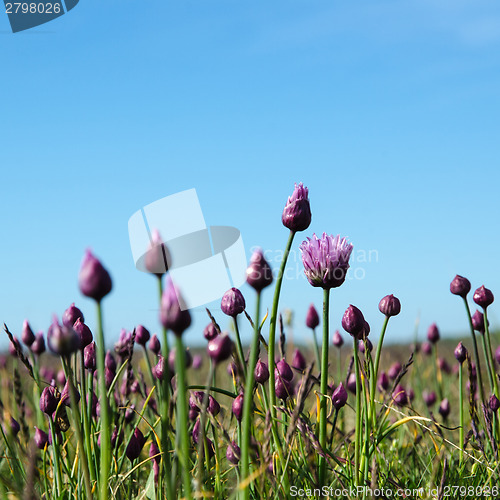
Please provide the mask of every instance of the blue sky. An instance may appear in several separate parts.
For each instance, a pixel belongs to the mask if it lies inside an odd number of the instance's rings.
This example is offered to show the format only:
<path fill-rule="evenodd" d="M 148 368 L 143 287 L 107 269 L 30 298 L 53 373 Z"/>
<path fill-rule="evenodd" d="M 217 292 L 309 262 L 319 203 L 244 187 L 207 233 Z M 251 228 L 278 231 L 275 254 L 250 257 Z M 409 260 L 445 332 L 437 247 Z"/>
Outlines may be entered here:
<path fill-rule="evenodd" d="M 53 313 L 60 314 L 74 300 L 84 311 L 92 329 L 95 317 L 92 302 L 79 294 L 76 277 L 85 248 L 91 247 L 111 272 L 115 288 L 105 303 L 106 336 L 111 344 L 121 330 L 142 323 L 152 331 L 158 330 L 154 280 L 135 270 L 128 242 L 127 219 L 142 206 L 184 189 L 196 188 L 207 223 L 239 227 L 248 253 L 258 244 L 276 256 L 286 243 L 287 231 L 281 224 L 281 210 L 296 181 L 309 186 L 313 221 L 303 236 L 324 232 L 346 235 L 354 245 L 358 275 L 333 293 L 331 325 L 336 328 L 349 302 L 363 309 L 375 337 L 383 320 L 376 306 L 383 295 L 394 292 L 402 301 L 402 314 L 392 321 L 387 341 L 411 340 L 417 316 L 422 334 L 434 320 L 446 336 L 467 329 L 461 303 L 448 292 L 449 281 L 458 273 L 470 277 L 474 288 L 483 284 L 497 292 L 500 288 L 497 260 L 500 169 L 500 6 L 494 1 L 328 1 L 108 0 L 82 0 L 73 11 L 52 22 L 24 33 L 11 34 L 6 15 L 0 16 L 2 113 L 0 158 L 2 258 L 0 262 L 0 317 L 17 333 L 26 317 L 36 330 L 47 329 Z M 296 310 L 295 340 L 310 341 L 302 322 L 309 303 L 320 305 L 322 293 L 302 279 L 300 260 L 290 263 L 298 278 L 285 281 L 281 305 Z M 187 343 L 196 344 L 207 321 L 203 310 L 196 310 Z M 246 285 L 242 289 L 252 312 L 253 293 Z M 210 305 L 223 326 L 228 325 L 215 304 Z M 490 317 L 497 326 L 499 315 L 494 304 Z M 362 262 L 363 252 L 372 251 L 372 262 Z M 270 306 L 272 291 L 265 291 L 264 302 Z"/>

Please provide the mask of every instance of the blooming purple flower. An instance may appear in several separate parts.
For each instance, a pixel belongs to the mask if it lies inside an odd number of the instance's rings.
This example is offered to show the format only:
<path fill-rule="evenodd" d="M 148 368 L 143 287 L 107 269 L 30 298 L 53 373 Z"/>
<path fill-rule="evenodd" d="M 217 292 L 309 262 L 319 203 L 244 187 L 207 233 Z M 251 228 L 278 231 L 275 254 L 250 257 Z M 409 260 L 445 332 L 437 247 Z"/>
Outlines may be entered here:
<path fill-rule="evenodd" d="M 311 304 L 308 310 L 306 318 L 306 326 L 311 329 L 313 330 L 318 326 L 320 321 L 319 316 L 316 309 L 313 304 Z"/>
<path fill-rule="evenodd" d="M 304 272 L 309 282 L 313 286 L 328 289 L 338 287 L 345 281 L 346 275 L 349 268 L 349 261 L 353 248 L 352 244 L 348 243 L 346 238 L 340 238 L 340 235 L 335 236 L 324 233 L 319 240 L 315 234 L 300 245 L 304 268 Z"/>
<path fill-rule="evenodd" d="M 166 328 L 171 330 L 175 335 L 180 336 L 191 324 L 191 316 L 186 306 L 180 293 L 172 282 L 169 281 L 161 299 L 160 318 L 162 325 Z"/>
<path fill-rule="evenodd" d="M 454 279 L 450 282 L 450 292 L 455 295 L 460 296 L 465 299 L 467 295 L 471 289 L 471 285 L 470 281 L 466 278 L 459 275 L 456 275 Z"/>
<path fill-rule="evenodd" d="M 111 278 L 108 272 L 102 265 L 100 261 L 94 256 L 90 250 L 87 250 L 82 263 L 79 275 L 79 286 L 82 293 L 87 296 L 99 302 L 112 290 L 112 283 Z"/>
<path fill-rule="evenodd" d="M 233 287 L 224 294 L 221 300 L 221 309 L 223 313 L 234 318 L 239 314 L 240 314 L 244 311 L 246 306 L 244 297 L 239 289 Z"/>
<path fill-rule="evenodd" d="M 299 183 L 298 186 L 296 183 L 292 196 L 289 197 L 282 214 L 282 224 L 293 232 L 303 231 L 309 227 L 311 220 L 311 214 L 310 205 L 308 197 L 308 188 Z"/>
<path fill-rule="evenodd" d="M 272 270 L 264 256 L 261 249 L 257 249 L 252 255 L 246 271 L 246 280 L 248 284 L 258 292 L 260 292 L 272 283 L 273 279 Z"/>

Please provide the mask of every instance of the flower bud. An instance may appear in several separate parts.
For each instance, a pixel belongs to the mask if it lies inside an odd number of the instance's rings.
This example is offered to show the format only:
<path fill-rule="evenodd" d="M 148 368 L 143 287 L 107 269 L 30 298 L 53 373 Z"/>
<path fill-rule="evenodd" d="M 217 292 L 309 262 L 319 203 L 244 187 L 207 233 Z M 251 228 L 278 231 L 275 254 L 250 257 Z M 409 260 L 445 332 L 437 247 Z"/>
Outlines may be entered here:
<path fill-rule="evenodd" d="M 157 355 L 159 354 L 161 350 L 161 346 L 158 338 L 156 334 L 153 334 L 149 342 L 149 348 L 153 353 Z"/>
<path fill-rule="evenodd" d="M 15 436 L 19 433 L 20 429 L 20 425 L 11 415 L 9 424 L 11 433 Z"/>
<path fill-rule="evenodd" d="M 306 326 L 311 329 L 313 330 L 318 326 L 320 321 L 319 316 L 316 309 L 313 304 L 311 304 L 308 310 L 306 318 Z"/>
<path fill-rule="evenodd" d="M 108 272 L 97 258 L 95 258 L 91 251 L 87 250 L 82 263 L 79 275 L 79 286 L 82 293 L 86 296 L 92 298 L 98 302 L 99 302 L 112 290 L 112 283 L 111 278 Z"/>
<path fill-rule="evenodd" d="M 35 428 L 34 440 L 38 449 L 43 450 L 48 443 L 48 434 L 46 433 L 42 430 L 36 427 Z"/>
<path fill-rule="evenodd" d="M 486 333 L 485 332 L 484 317 L 483 313 L 477 310 L 476 310 L 474 314 L 472 316 L 472 322 L 474 330 L 482 334 Z M 489 321 L 488 324 L 489 326 Z"/>
<path fill-rule="evenodd" d="M 236 419 L 240 422 L 242 421 L 243 415 L 243 409 L 244 403 L 243 394 L 239 394 L 233 401 L 232 406 L 232 411 Z"/>
<path fill-rule="evenodd" d="M 157 364 L 152 368 L 152 372 L 155 377 L 159 380 L 163 380 L 163 379 L 165 372 L 165 365 L 163 356 L 159 355 Z"/>
<path fill-rule="evenodd" d="M 440 338 L 439 330 L 436 324 L 434 322 L 429 328 L 427 333 L 427 337 L 428 341 L 432 344 L 434 344 L 438 342 Z"/>
<path fill-rule="evenodd" d="M 169 354 L 168 363 L 171 373 L 175 373 L 176 366 L 176 362 L 175 364 L 177 354 L 176 353 L 176 348 L 174 348 L 170 350 Z M 189 349 L 185 349 L 185 367 L 188 368 L 191 366 L 192 362 L 192 357 Z"/>
<path fill-rule="evenodd" d="M 429 407 L 433 406 L 437 400 L 436 393 L 433 391 L 427 392 L 429 391 L 424 390 L 422 395 L 424 400 L 425 404 Z"/>
<path fill-rule="evenodd" d="M 62 321 L 63 325 L 71 329 L 78 318 L 83 324 L 84 318 L 83 314 L 80 309 L 76 307 L 74 301 L 67 310 L 65 310 L 62 316 Z"/>
<path fill-rule="evenodd" d="M 351 373 L 349 376 L 346 384 L 347 390 L 353 394 L 356 394 L 357 383 L 356 379 L 356 375 L 355 373 Z"/>
<path fill-rule="evenodd" d="M 249 265 L 246 271 L 246 282 L 258 292 L 260 292 L 272 283 L 273 279 L 272 271 L 266 259 L 265 258 L 261 249 L 258 249 L 252 254 Z"/>
<path fill-rule="evenodd" d="M 370 352 L 372 352 L 373 348 L 373 344 L 371 342 L 369 338 L 365 338 L 365 340 L 359 340 L 358 347 L 359 345 L 359 350 L 361 353 L 365 353 L 365 350 L 367 347 Z"/>
<path fill-rule="evenodd" d="M 344 406 L 346 404 L 348 396 L 347 392 L 342 383 L 340 383 L 338 387 L 335 390 L 332 395 L 332 403 L 335 409 L 338 410 Z"/>
<path fill-rule="evenodd" d="M 284 400 L 288 399 L 293 393 L 291 382 L 285 378 L 281 377 L 275 379 L 275 393 L 278 398 Z"/>
<path fill-rule="evenodd" d="M 382 298 L 379 304 L 379 311 L 383 314 L 388 317 L 395 316 L 399 314 L 401 310 L 401 306 L 400 302 L 398 298 L 391 294 L 386 296 Z"/>
<path fill-rule="evenodd" d="M 281 378 L 290 381 L 293 379 L 293 371 L 285 360 L 286 359 L 282 359 L 276 364 L 275 373 L 275 379 L 277 379 Z"/>
<path fill-rule="evenodd" d="M 239 446 L 237 445 L 235 441 L 232 441 L 228 446 L 226 452 L 226 457 L 228 461 L 232 464 L 236 465 L 240 462 L 239 461 L 241 455 L 241 451 Z"/>
<path fill-rule="evenodd" d="M 485 309 L 494 302 L 494 296 L 492 292 L 483 285 L 474 292 L 473 299 L 475 303 Z"/>
<path fill-rule="evenodd" d="M 299 349 L 295 349 L 292 360 L 292 367 L 300 371 L 304 371 L 307 367 L 307 363 L 305 358 L 301 351 Z"/>
<path fill-rule="evenodd" d="M 52 325 L 49 327 L 47 335 L 47 341 L 49 349 L 54 353 L 61 356 L 68 356 L 79 349 L 80 342 L 79 337 L 73 329 L 60 325 L 55 317 Z"/>
<path fill-rule="evenodd" d="M 466 360 L 467 354 L 467 349 L 463 346 L 462 342 L 459 342 L 459 343 L 455 349 L 454 353 L 455 357 L 460 364 L 461 364 Z"/>
<path fill-rule="evenodd" d="M 150 337 L 150 332 L 142 325 L 138 325 L 136 328 L 136 333 L 135 342 L 140 345 L 145 346 L 148 341 L 149 341 Z"/>
<path fill-rule="evenodd" d="M 61 401 L 64 405 L 69 407 L 71 404 L 71 393 L 69 383 L 69 381 L 66 381 L 63 390 L 61 394 Z M 78 404 L 80 400 L 80 394 L 74 386 L 73 387 L 73 391 L 75 399 L 74 404 Z"/>
<path fill-rule="evenodd" d="M 83 349 L 93 341 L 93 336 L 91 331 L 87 325 L 82 321 L 84 320 L 78 317 L 73 325 L 73 329 L 77 334 L 80 340 L 80 349 Z"/>
<path fill-rule="evenodd" d="M 381 392 L 386 391 L 389 387 L 389 379 L 388 375 L 384 372 L 381 372 L 378 379 L 378 384 L 377 382 L 378 387 Z"/>
<path fill-rule="evenodd" d="M 116 375 L 116 373 L 108 368 L 106 366 L 105 371 L 105 375 L 104 373 L 106 386 L 108 389 L 111 385 Z M 96 374 L 98 373 L 96 372 L 95 372 Z"/>
<path fill-rule="evenodd" d="M 112 353 L 108 350 L 106 353 L 105 360 L 105 367 L 114 372 L 116 371 L 117 367 L 116 361 Z"/>
<path fill-rule="evenodd" d="M 218 332 L 216 327 L 215 326 L 211 321 L 205 328 L 203 333 L 206 340 L 210 341 L 217 337 L 218 336 Z"/>
<path fill-rule="evenodd" d="M 198 444 L 199 440 L 199 435 L 200 423 L 200 419 L 198 418 L 195 423 L 193 427 L 192 434 L 193 440 L 195 444 Z"/>
<path fill-rule="evenodd" d="M 150 273 L 160 277 L 167 272 L 172 263 L 171 260 L 171 256 L 167 246 L 164 243 L 160 234 L 157 229 L 154 229 L 149 247 L 144 257 L 144 262 L 146 270 Z"/>
<path fill-rule="evenodd" d="M 264 384 L 269 378 L 269 372 L 267 364 L 262 361 L 259 359 L 256 364 L 254 376 L 255 376 L 255 381 L 260 384 Z"/>
<path fill-rule="evenodd" d="M 238 289 L 233 287 L 224 294 L 221 300 L 221 309 L 223 313 L 234 318 L 245 310 L 246 305 L 245 300 L 242 294 Z"/>
<path fill-rule="evenodd" d="M 84 367 L 88 370 L 92 372 L 94 372 L 96 368 L 96 346 L 95 342 L 92 342 L 84 348 Z"/>
<path fill-rule="evenodd" d="M 451 373 L 451 369 L 449 365 L 445 359 L 441 357 L 439 357 L 438 360 L 438 366 L 440 370 L 447 374 L 449 374 Z"/>
<path fill-rule="evenodd" d="M 445 421 L 449 414 L 451 409 L 449 401 L 447 398 L 443 399 L 439 407 L 439 413 L 443 418 Z"/>
<path fill-rule="evenodd" d="M 498 398 L 497 398 L 495 394 L 492 394 L 489 400 L 489 406 L 492 411 L 496 413 L 500 408 L 500 402 Z"/>
<path fill-rule="evenodd" d="M 22 342 L 28 347 L 32 345 L 35 340 L 35 336 L 27 320 L 25 320 L 23 324 L 23 327 L 21 337 Z"/>
<path fill-rule="evenodd" d="M 43 334 L 44 333 L 40 331 L 35 335 L 35 339 L 33 343 L 31 345 L 31 350 L 34 354 L 39 356 L 45 352 L 45 342 Z"/>
<path fill-rule="evenodd" d="M 344 342 L 342 337 L 339 331 L 337 330 L 336 330 L 333 335 L 332 339 L 333 345 L 339 349 L 341 348 Z"/>
<path fill-rule="evenodd" d="M 345 312 L 342 319 L 342 327 L 351 335 L 358 338 L 362 335 L 365 329 L 365 321 L 364 317 L 362 313 L 356 306 L 350 305 Z"/>
<path fill-rule="evenodd" d="M 202 367 L 203 363 L 203 359 L 201 355 L 197 354 L 198 355 L 193 356 L 192 364 L 192 368 L 195 370 L 199 370 Z"/>
<path fill-rule="evenodd" d="M 408 403 L 408 399 L 407 394 L 404 388 L 399 384 L 398 384 L 395 389 L 392 395 L 393 401 L 399 406 L 404 406 Z"/>
<path fill-rule="evenodd" d="M 233 350 L 233 342 L 227 334 L 219 335 L 208 343 L 207 350 L 208 354 L 213 361 L 213 362 L 218 363 L 225 360 L 229 358 Z"/>
<path fill-rule="evenodd" d="M 390 367 L 388 371 L 388 375 L 390 379 L 395 380 L 398 376 L 402 369 L 402 365 L 398 362 L 394 362 Z"/>
<path fill-rule="evenodd" d="M 39 404 L 41 411 L 48 415 L 52 415 L 56 409 L 58 404 L 59 397 L 56 397 L 56 389 L 50 386 L 46 386 L 43 390 L 41 394 Z"/>
<path fill-rule="evenodd" d="M 17 337 L 13 336 L 13 341 L 9 342 L 9 352 L 13 358 L 18 356 L 18 351 L 22 351 L 22 347 Z"/>
<path fill-rule="evenodd" d="M 133 461 L 139 457 L 145 443 L 145 439 L 141 431 L 137 428 L 136 428 L 127 446 L 126 451 L 126 455 L 129 460 Z"/>
<path fill-rule="evenodd" d="M 56 375 L 56 380 L 58 385 L 63 386 L 66 384 L 66 377 L 65 373 L 63 369 L 59 369 Z"/>
<path fill-rule="evenodd" d="M 293 232 L 303 231 L 308 228 L 311 222 L 311 217 L 310 203 L 308 197 L 308 188 L 299 183 L 298 186 L 296 183 L 293 193 L 288 199 L 282 214 L 282 224 Z"/>
<path fill-rule="evenodd" d="M 422 352 L 426 355 L 428 356 L 429 355 L 432 353 L 432 345 L 428 342 L 424 342 L 422 345 Z"/>
<path fill-rule="evenodd" d="M 171 281 L 170 281 L 165 290 L 161 299 L 160 318 L 162 325 L 166 328 L 171 330 L 177 336 L 181 336 L 186 329 L 191 325 L 191 316 L 180 294 Z"/>
<path fill-rule="evenodd" d="M 471 289 L 471 285 L 470 281 L 466 278 L 459 275 L 456 275 L 454 279 L 450 282 L 450 292 L 455 295 L 460 296 L 465 299 L 467 295 Z"/>

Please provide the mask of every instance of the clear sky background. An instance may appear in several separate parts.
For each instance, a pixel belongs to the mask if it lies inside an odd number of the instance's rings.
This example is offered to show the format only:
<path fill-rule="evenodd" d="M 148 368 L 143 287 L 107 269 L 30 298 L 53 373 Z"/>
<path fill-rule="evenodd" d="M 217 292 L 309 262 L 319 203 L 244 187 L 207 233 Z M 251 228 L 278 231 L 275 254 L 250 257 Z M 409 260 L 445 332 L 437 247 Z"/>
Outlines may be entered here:
<path fill-rule="evenodd" d="M 129 217 L 142 206 L 184 189 L 196 188 L 207 223 L 239 227 L 248 253 L 259 244 L 275 259 L 285 244 L 288 232 L 281 224 L 281 212 L 295 181 L 309 186 L 313 219 L 310 229 L 295 239 L 296 258 L 290 262 L 293 278 L 285 282 L 280 306 L 295 310 L 295 340 L 311 340 L 302 322 L 311 301 L 321 308 L 321 291 L 311 287 L 303 277 L 297 248 L 304 236 L 325 232 L 347 236 L 355 247 L 353 268 L 364 279 L 351 279 L 332 294 L 332 329 L 338 327 L 343 312 L 350 303 L 362 308 L 376 338 L 383 319 L 377 308 L 380 297 L 393 292 L 402 302 L 402 314 L 391 322 L 387 341 L 411 341 L 417 316 L 421 318 L 420 335 L 435 320 L 445 336 L 466 332 L 467 324 L 461 301 L 449 293 L 449 283 L 456 273 L 469 277 L 475 288 L 483 284 L 500 294 L 498 221 L 500 174 L 500 5 L 497 1 L 423 0 L 408 1 L 238 0 L 82 0 L 73 11 L 52 22 L 23 33 L 11 34 L 6 14 L 0 16 L 1 105 L 0 192 L 1 225 L 0 317 L 18 334 L 26 317 L 36 330 L 47 330 L 53 313 L 61 314 L 73 300 L 83 310 L 92 329 L 95 324 L 94 305 L 78 293 L 77 276 L 85 248 L 91 247 L 113 276 L 114 290 L 104 303 L 107 341 L 115 342 L 120 330 L 142 323 L 152 331 L 158 330 L 155 280 L 135 270 L 126 230 Z M 206 316 L 203 309 L 193 311 L 194 323 L 186 339 L 189 344 L 199 343 Z M 253 291 L 245 285 L 242 290 L 253 313 Z M 228 324 L 215 302 L 210 306 L 223 326 Z M 497 327 L 500 315 L 494 303 L 490 318 Z M 265 292 L 264 303 L 271 307 L 271 289 Z M 372 262 L 363 262 L 363 252 L 371 251 Z"/>

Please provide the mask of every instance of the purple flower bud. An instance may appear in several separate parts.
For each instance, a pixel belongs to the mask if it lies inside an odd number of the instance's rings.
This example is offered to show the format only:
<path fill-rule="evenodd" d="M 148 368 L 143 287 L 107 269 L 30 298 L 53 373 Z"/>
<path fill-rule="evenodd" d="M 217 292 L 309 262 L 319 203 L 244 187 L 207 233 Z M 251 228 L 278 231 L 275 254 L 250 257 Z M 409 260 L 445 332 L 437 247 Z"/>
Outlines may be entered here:
<path fill-rule="evenodd" d="M 63 386 L 66 384 L 66 376 L 63 369 L 59 369 L 56 375 L 56 380 L 58 385 Z"/>
<path fill-rule="evenodd" d="M 168 363 L 169 361 L 169 368 L 172 373 L 176 372 L 175 371 L 175 362 L 177 354 L 176 353 L 176 348 L 170 349 Z M 185 364 L 186 368 L 190 367 L 192 363 L 192 357 L 189 349 L 185 349 Z"/>
<path fill-rule="evenodd" d="M 154 439 L 151 443 L 148 456 L 153 459 L 153 461 L 159 464 L 161 459 L 161 456 L 160 451 Z"/>
<path fill-rule="evenodd" d="M 73 325 L 73 329 L 79 337 L 80 341 L 80 349 L 83 349 L 93 341 L 93 336 L 91 331 L 87 325 L 83 321 L 81 318 L 77 318 L 77 319 Z"/>
<path fill-rule="evenodd" d="M 431 355 L 432 351 L 432 345 L 428 342 L 424 342 L 422 345 L 422 351 L 424 354 L 428 356 Z"/>
<path fill-rule="evenodd" d="M 233 342 L 227 334 L 219 335 L 208 343 L 207 350 L 208 354 L 213 361 L 213 362 L 218 363 L 225 360 L 229 358 L 233 350 Z"/>
<path fill-rule="evenodd" d="M 455 295 L 460 296 L 465 299 L 467 295 L 471 289 L 471 285 L 470 281 L 466 278 L 459 275 L 456 275 L 454 279 L 450 282 L 450 292 Z"/>
<path fill-rule="evenodd" d="M 12 434 L 12 435 L 16 436 L 19 433 L 20 429 L 20 425 L 11 415 L 9 424 L 10 426 L 10 430 Z"/>
<path fill-rule="evenodd" d="M 48 443 L 48 434 L 46 433 L 42 430 L 36 427 L 35 428 L 34 440 L 38 449 L 43 450 Z"/>
<path fill-rule="evenodd" d="M 295 349 L 292 360 L 292 367 L 300 371 L 304 371 L 306 369 L 307 363 L 305 358 L 301 351 L 299 349 Z"/>
<path fill-rule="evenodd" d="M 439 407 L 439 412 L 443 419 L 446 420 L 450 412 L 451 407 L 449 401 L 446 397 L 445 399 L 443 399 Z"/>
<path fill-rule="evenodd" d="M 56 397 L 56 391 L 54 387 L 48 386 L 42 390 L 40 399 L 39 404 L 41 411 L 48 415 L 52 415 L 56 409 L 58 404 L 59 397 Z"/>
<path fill-rule="evenodd" d="M 293 371 L 285 360 L 286 359 L 282 359 L 276 364 L 275 373 L 275 379 L 277 379 L 281 378 L 290 381 L 293 379 Z"/>
<path fill-rule="evenodd" d="M 232 406 L 232 411 L 236 419 L 240 422 L 242 421 L 243 413 L 243 409 L 244 403 L 243 394 L 239 394 L 233 401 Z"/>
<path fill-rule="evenodd" d="M 246 271 L 246 282 L 258 292 L 260 292 L 272 283 L 273 279 L 272 271 L 266 259 L 265 258 L 261 249 L 257 249 L 252 255 Z"/>
<path fill-rule="evenodd" d="M 226 452 L 226 457 L 228 461 L 229 462 L 235 465 L 239 464 L 240 455 L 241 457 L 241 452 L 240 447 L 235 443 L 237 442 L 233 441 L 228 445 Z"/>
<path fill-rule="evenodd" d="M 13 336 L 13 342 L 9 342 L 9 352 L 13 358 L 18 356 L 17 351 L 22 351 L 22 347 L 17 337 Z"/>
<path fill-rule="evenodd" d="M 45 342 L 43 334 L 44 333 L 40 331 L 35 335 L 35 339 L 33 343 L 31 345 L 31 350 L 34 354 L 39 356 L 45 352 Z"/>
<path fill-rule="evenodd" d="M 472 316 L 472 323 L 475 331 L 480 332 L 478 333 L 484 334 L 485 332 L 484 317 L 483 313 L 477 310 L 476 310 L 474 314 Z M 489 321 L 488 324 L 489 326 Z"/>
<path fill-rule="evenodd" d="M 61 394 L 61 401 L 64 405 L 69 407 L 71 403 L 70 396 L 71 398 L 71 393 L 69 385 L 69 382 L 67 381 L 64 386 L 63 390 Z M 75 404 L 78 404 L 80 400 L 80 394 L 74 386 L 73 385 L 73 389 L 75 398 Z"/>
<path fill-rule="evenodd" d="M 492 394 L 489 400 L 489 406 L 492 411 L 496 413 L 500 408 L 500 402 L 498 398 L 497 398 L 495 394 Z"/>
<path fill-rule="evenodd" d="M 407 394 L 404 388 L 399 384 L 398 384 L 395 389 L 392 395 L 393 401 L 399 406 L 404 406 L 408 403 L 408 399 Z"/>
<path fill-rule="evenodd" d="M 159 354 L 161 350 L 161 346 L 158 338 L 156 334 L 153 334 L 149 342 L 149 348 L 153 353 L 157 355 Z"/>
<path fill-rule="evenodd" d="M 415 393 L 413 389 L 411 387 L 407 392 L 408 397 L 409 401 L 413 401 L 414 397 L 415 397 Z"/>
<path fill-rule="evenodd" d="M 202 356 L 197 354 L 198 355 L 193 356 L 192 366 L 194 370 L 198 370 L 202 367 L 203 363 L 203 359 Z"/>
<path fill-rule="evenodd" d="M 394 362 L 390 367 L 388 371 L 388 375 L 390 379 L 395 380 L 401 371 L 402 367 L 401 363 L 397 362 Z"/>
<path fill-rule="evenodd" d="M 106 386 L 108 389 L 111 385 L 116 375 L 116 373 L 108 368 L 105 368 L 105 380 Z"/>
<path fill-rule="evenodd" d="M 342 319 L 342 327 L 351 335 L 358 338 L 361 336 L 365 328 L 365 321 L 364 317 L 362 313 L 356 306 L 350 305 L 345 312 Z"/>
<path fill-rule="evenodd" d="M 144 262 L 146 270 L 150 273 L 160 277 L 167 272 L 172 263 L 170 253 L 167 247 L 164 243 L 160 234 L 157 229 L 154 229 L 149 247 L 144 257 Z"/>
<path fill-rule="evenodd" d="M 23 327 L 21 337 L 22 342 L 28 347 L 32 345 L 35 340 L 35 336 L 27 320 L 25 320 L 23 324 Z"/>
<path fill-rule="evenodd" d="M 54 353 L 61 356 L 68 356 L 74 352 L 77 351 L 80 345 L 80 341 L 78 336 L 74 330 L 65 326 L 61 326 L 55 317 L 52 325 L 49 327 L 47 335 L 47 341 L 49 349 Z"/>
<path fill-rule="evenodd" d="M 95 342 L 92 342 L 84 348 L 84 367 L 88 370 L 92 372 L 95 371 L 96 367 L 96 347 Z"/>
<path fill-rule="evenodd" d="M 99 402 L 97 397 L 93 390 L 92 392 L 91 401 L 91 403 L 89 403 L 89 396 L 87 393 L 86 398 L 87 405 L 91 404 L 91 411 L 92 417 L 96 418 L 98 415 L 98 411 Z"/>
<path fill-rule="evenodd" d="M 193 427 L 192 434 L 193 440 L 195 444 L 198 444 L 199 440 L 199 435 L 200 425 L 200 419 L 197 419 Z"/>
<path fill-rule="evenodd" d="M 438 359 L 438 365 L 440 370 L 447 374 L 449 374 L 451 373 L 451 369 L 449 365 L 445 359 L 441 357 L 439 358 Z"/>
<path fill-rule="evenodd" d="M 336 330 L 332 338 L 333 345 L 339 349 L 341 348 L 344 342 L 342 337 L 339 331 L 337 330 Z"/>
<path fill-rule="evenodd" d="M 379 304 L 379 311 L 383 314 L 388 317 L 395 316 L 399 314 L 401 310 L 401 306 L 400 302 L 398 298 L 391 294 L 386 296 L 382 298 Z"/>
<path fill-rule="evenodd" d="M 218 332 L 214 324 L 211 321 L 205 328 L 203 333 L 206 340 L 210 341 L 217 337 L 218 336 Z"/>
<path fill-rule="evenodd" d="M 280 377 L 275 379 L 275 393 L 278 398 L 284 400 L 288 399 L 293 393 L 293 389 L 290 381 L 282 377 Z"/>
<path fill-rule="evenodd" d="M 485 309 L 494 302 L 494 298 L 493 293 L 483 285 L 474 292 L 473 299 L 475 303 Z"/>
<path fill-rule="evenodd" d="M 232 376 L 237 377 L 240 375 L 238 367 L 234 361 L 231 361 L 227 366 L 227 372 L 229 376 Z"/>
<path fill-rule="evenodd" d="M 311 329 L 313 330 L 318 326 L 320 321 L 319 316 L 316 309 L 313 304 L 311 304 L 308 310 L 306 318 L 306 326 Z"/>
<path fill-rule="evenodd" d="M 257 362 L 255 369 L 254 375 L 255 377 L 255 381 L 260 384 L 264 384 L 269 378 L 269 372 L 267 364 L 262 361 L 259 359 Z"/>
<path fill-rule="evenodd" d="M 136 333 L 135 342 L 140 345 L 145 346 L 148 341 L 149 341 L 150 337 L 150 332 L 142 325 L 138 325 L 136 328 Z"/>
<path fill-rule="evenodd" d="M 365 338 L 365 340 L 359 340 L 358 347 L 359 345 L 359 351 L 363 353 L 365 353 L 365 344 L 366 346 L 370 352 L 373 350 L 373 345 L 370 340 L 371 339 Z"/>
<path fill-rule="evenodd" d="M 115 351 L 122 360 L 126 359 L 128 357 L 132 338 L 132 332 L 127 331 L 126 329 L 122 328 L 120 334 L 118 341 L 115 343 L 114 348 Z"/>
<path fill-rule="evenodd" d="M 52 369 L 46 366 L 41 366 L 39 370 L 40 376 L 44 381 L 49 382 L 50 382 L 55 379 L 56 374 L 55 373 Z"/>
<path fill-rule="evenodd" d="M 199 412 L 191 408 L 190 408 L 188 412 L 188 416 L 189 420 L 193 421 L 194 420 L 197 418 Z"/>
<path fill-rule="evenodd" d="M 454 353 L 455 357 L 460 364 L 461 364 L 466 360 L 467 354 L 467 349 L 463 346 L 462 342 L 459 342 L 459 343 L 455 349 Z"/>
<path fill-rule="evenodd" d="M 82 263 L 79 275 L 79 286 L 82 293 L 86 296 L 92 298 L 98 302 L 99 302 L 112 290 L 112 283 L 111 278 L 108 272 L 97 258 L 95 258 L 91 251 L 87 250 Z"/>
<path fill-rule="evenodd" d="M 156 365 L 152 367 L 152 372 L 155 377 L 159 380 L 163 380 L 164 375 L 165 371 L 165 365 L 163 356 L 159 355 L 161 356 L 158 356 L 158 361 Z"/>
<path fill-rule="evenodd" d="M 162 325 L 166 328 L 171 330 L 177 336 L 181 336 L 186 329 L 191 325 L 191 316 L 186 306 L 180 293 L 176 288 L 171 281 L 169 281 L 161 299 L 160 318 Z"/>
<path fill-rule="evenodd" d="M 381 372 L 378 379 L 378 384 L 377 382 L 378 387 L 381 392 L 386 391 L 389 387 L 389 379 L 388 375 L 384 372 Z"/>
<path fill-rule="evenodd" d="M 129 424 L 130 423 L 133 421 L 136 415 L 135 410 L 135 404 L 131 404 L 130 407 L 127 408 L 125 412 L 124 419 L 125 423 Z"/>
<path fill-rule="evenodd" d="M 242 294 L 238 289 L 233 287 L 224 294 L 221 300 L 221 309 L 223 313 L 234 318 L 245 310 L 246 305 L 245 300 Z"/>
<path fill-rule="evenodd" d="M 304 187 L 302 183 L 296 184 L 293 193 L 288 199 L 282 214 L 282 224 L 293 232 L 303 231 L 308 228 L 311 222 L 311 214 L 310 205 L 308 197 L 308 188 Z"/>
<path fill-rule="evenodd" d="M 334 391 L 332 395 L 332 403 L 335 409 L 338 410 L 344 406 L 346 404 L 348 396 L 347 392 L 342 383 L 339 384 L 339 385 Z"/>
<path fill-rule="evenodd" d="M 348 378 L 346 385 L 347 386 L 347 390 L 353 394 L 356 394 L 356 385 L 357 387 L 356 377 L 355 373 L 351 373 Z"/>
<path fill-rule="evenodd" d="M 429 391 L 424 390 L 422 394 L 423 399 L 426 405 L 429 407 L 433 406 L 437 400 L 436 393 L 433 391 L 427 392 Z"/>
<path fill-rule="evenodd" d="M 123 441 L 124 437 L 124 433 L 122 428 L 119 433 L 118 428 L 119 427 L 115 427 L 113 430 L 111 437 L 111 446 L 114 447 L 116 445 L 120 446 Z"/>
<path fill-rule="evenodd" d="M 440 338 L 439 330 L 436 324 L 434 322 L 429 328 L 427 333 L 427 337 L 428 341 L 432 344 L 434 344 L 438 342 Z"/>
<path fill-rule="evenodd" d="M 63 325 L 71 329 L 78 318 L 83 324 L 84 318 L 83 314 L 80 309 L 76 307 L 74 301 L 67 310 L 65 310 L 62 316 L 62 321 Z"/>
<path fill-rule="evenodd" d="M 126 455 L 129 460 L 133 461 L 139 457 L 145 443 L 145 439 L 141 431 L 137 428 L 136 428 L 127 446 L 126 451 Z"/>

